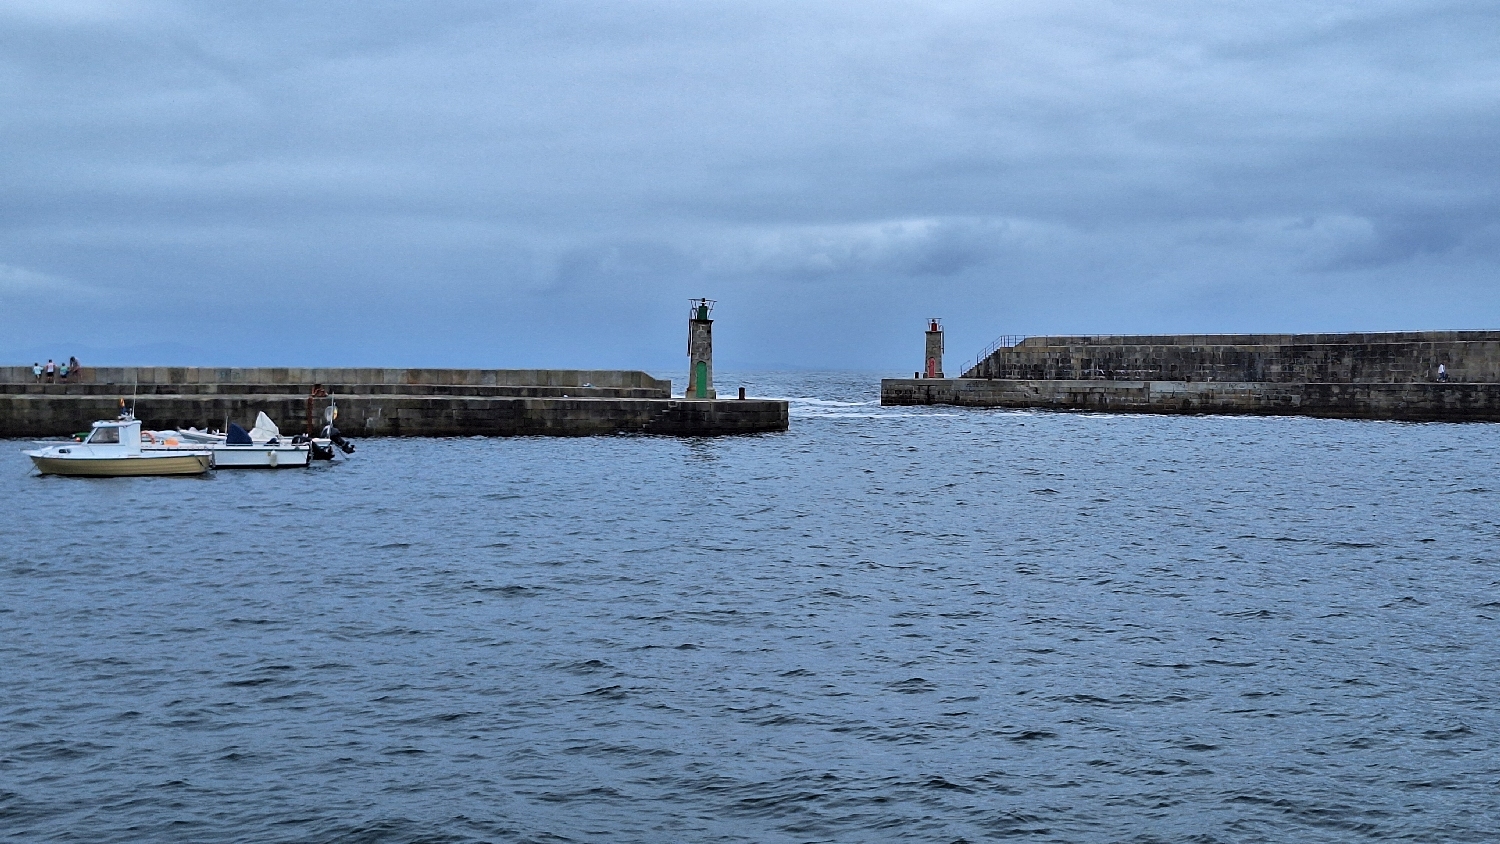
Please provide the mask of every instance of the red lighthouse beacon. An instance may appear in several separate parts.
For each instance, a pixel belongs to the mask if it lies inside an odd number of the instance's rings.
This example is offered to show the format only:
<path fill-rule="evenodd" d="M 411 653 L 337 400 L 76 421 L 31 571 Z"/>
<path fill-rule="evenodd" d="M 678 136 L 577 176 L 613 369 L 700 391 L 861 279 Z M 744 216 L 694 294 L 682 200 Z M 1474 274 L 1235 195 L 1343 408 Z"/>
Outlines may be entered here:
<path fill-rule="evenodd" d="M 943 335 L 943 329 L 939 318 L 930 318 L 926 336 L 924 377 L 929 378 L 944 378 L 943 367 L 944 340 Z"/>

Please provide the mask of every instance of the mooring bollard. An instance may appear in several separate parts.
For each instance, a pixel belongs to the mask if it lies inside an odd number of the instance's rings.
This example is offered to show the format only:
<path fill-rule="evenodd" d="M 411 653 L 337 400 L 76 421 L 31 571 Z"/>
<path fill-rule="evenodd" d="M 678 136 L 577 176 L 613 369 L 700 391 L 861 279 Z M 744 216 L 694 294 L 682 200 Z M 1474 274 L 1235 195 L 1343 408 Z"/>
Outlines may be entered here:
<path fill-rule="evenodd" d="M 738 400 L 745 400 L 746 395 L 745 387 L 741 386 L 738 391 Z"/>

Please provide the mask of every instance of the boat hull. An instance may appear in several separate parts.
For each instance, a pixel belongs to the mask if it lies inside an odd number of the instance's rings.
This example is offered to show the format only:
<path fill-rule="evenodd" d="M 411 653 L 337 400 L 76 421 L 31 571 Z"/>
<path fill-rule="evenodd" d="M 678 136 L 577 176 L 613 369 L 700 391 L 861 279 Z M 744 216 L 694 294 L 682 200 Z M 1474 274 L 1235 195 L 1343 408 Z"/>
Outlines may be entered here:
<path fill-rule="evenodd" d="M 261 468 L 303 468 L 309 466 L 310 450 L 307 445 L 248 445 L 244 446 L 219 444 L 215 445 L 171 446 L 145 446 L 143 454 L 169 454 L 175 451 L 193 450 L 198 451 L 207 450 L 213 454 L 213 466 L 217 469 Z"/>
<path fill-rule="evenodd" d="M 277 447 L 255 446 L 224 446 L 211 447 L 216 468 L 298 468 L 307 467 L 309 460 L 309 450 L 307 446 L 287 446 Z"/>
<path fill-rule="evenodd" d="M 213 459 L 207 453 L 163 455 L 147 454 L 104 458 L 45 456 L 34 454 L 29 455 L 40 473 L 67 476 L 107 477 L 142 476 L 196 475 L 208 472 Z"/>

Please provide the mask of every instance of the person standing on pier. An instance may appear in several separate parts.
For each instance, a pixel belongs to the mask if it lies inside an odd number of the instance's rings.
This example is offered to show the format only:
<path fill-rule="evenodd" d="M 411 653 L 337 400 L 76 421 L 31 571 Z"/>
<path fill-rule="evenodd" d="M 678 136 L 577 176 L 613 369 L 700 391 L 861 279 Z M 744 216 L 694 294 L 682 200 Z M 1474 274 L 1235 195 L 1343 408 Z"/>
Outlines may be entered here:
<path fill-rule="evenodd" d="M 42 367 L 39 362 L 34 362 L 32 369 L 34 376 L 34 381 L 41 384 L 43 371 Z"/>
<path fill-rule="evenodd" d="M 46 379 L 47 383 L 54 383 L 57 366 L 55 362 L 51 359 L 49 359 L 45 368 Z"/>
<path fill-rule="evenodd" d="M 1449 381 L 1449 378 L 1447 373 L 1445 364 L 1440 363 L 1438 370 L 1438 380 L 1445 383 Z"/>
<path fill-rule="evenodd" d="M 70 356 L 68 363 L 68 370 L 71 376 L 75 381 L 78 380 L 81 375 L 81 366 L 76 356 Z"/>

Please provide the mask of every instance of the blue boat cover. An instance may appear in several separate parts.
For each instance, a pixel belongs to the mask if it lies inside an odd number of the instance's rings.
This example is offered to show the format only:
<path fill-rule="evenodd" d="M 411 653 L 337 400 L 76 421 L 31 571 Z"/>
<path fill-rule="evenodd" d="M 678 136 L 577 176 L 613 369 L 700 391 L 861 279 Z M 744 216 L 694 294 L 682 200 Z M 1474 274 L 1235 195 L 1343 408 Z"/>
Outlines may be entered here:
<path fill-rule="evenodd" d="M 249 434 L 240 425 L 230 422 L 226 437 L 226 444 L 231 445 L 251 445 L 253 442 Z"/>

